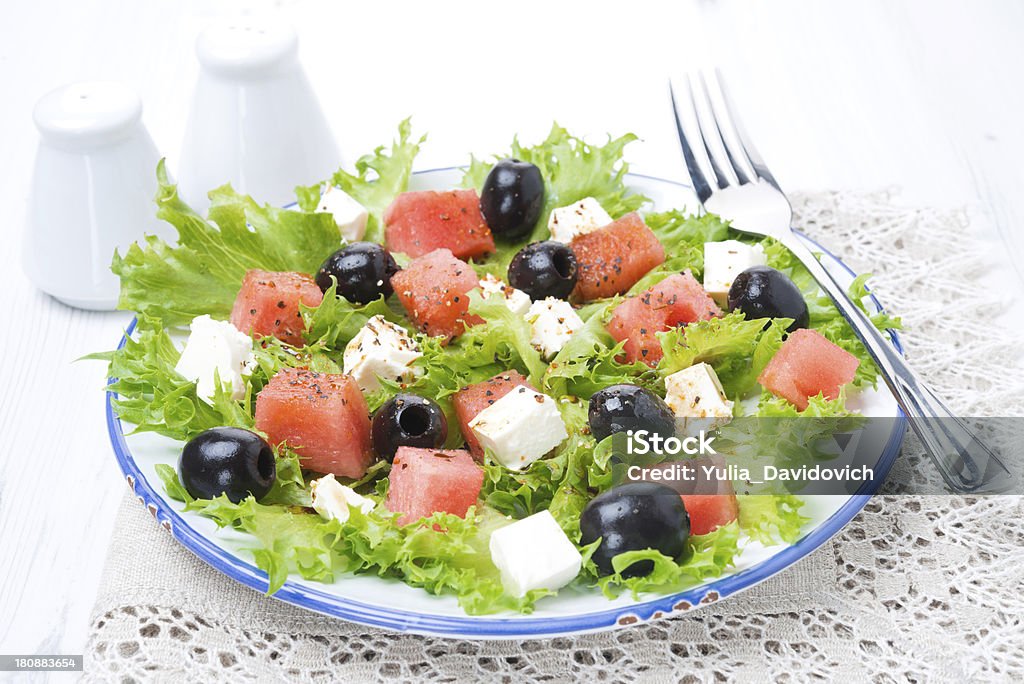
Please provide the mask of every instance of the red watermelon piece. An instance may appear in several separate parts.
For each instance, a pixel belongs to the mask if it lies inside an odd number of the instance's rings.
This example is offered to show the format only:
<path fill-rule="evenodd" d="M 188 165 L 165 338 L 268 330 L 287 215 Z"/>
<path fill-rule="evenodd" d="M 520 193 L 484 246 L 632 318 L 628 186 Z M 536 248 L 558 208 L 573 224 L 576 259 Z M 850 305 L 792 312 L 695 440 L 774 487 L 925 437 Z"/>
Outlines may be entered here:
<path fill-rule="evenodd" d="M 272 444 L 286 443 L 298 451 L 304 468 L 351 478 L 361 478 L 371 462 L 370 420 L 368 406 L 356 382 L 349 375 L 317 373 L 309 370 L 285 368 L 274 375 L 256 397 L 255 428 L 265 433 Z"/>
<path fill-rule="evenodd" d="M 385 504 L 388 510 L 402 514 L 398 520 L 399 524 L 404 525 L 437 512 L 449 513 L 464 517 L 470 507 L 477 503 L 485 472 L 465 450 L 435 450 L 400 446 L 396 453 L 389 476 L 389 486 Z"/>
<path fill-rule="evenodd" d="M 802 410 L 807 408 L 809 398 L 820 394 L 829 399 L 837 399 L 842 386 L 853 381 L 860 362 L 856 357 L 827 339 L 818 331 L 811 329 L 798 329 L 790 334 L 759 376 L 758 382 L 772 393 L 789 401 Z"/>
<path fill-rule="evenodd" d="M 707 534 L 720 527 L 736 520 L 739 512 L 737 500 L 734 493 L 726 494 L 700 494 L 680 495 L 690 518 L 690 533 L 697 536 Z"/>
<path fill-rule="evenodd" d="M 608 324 L 608 330 L 617 343 L 625 340 L 624 353 L 626 362 L 641 361 L 654 368 L 664 354 L 656 333 L 666 331 L 676 326 L 721 316 L 721 310 L 690 272 L 681 274 L 674 274 L 637 296 L 625 300 L 616 307 Z"/>
<path fill-rule="evenodd" d="M 310 275 L 294 272 L 271 272 L 260 270 L 251 270 L 246 273 L 240 290 L 235 300 L 230 318 L 231 323 L 244 333 L 260 336 L 273 336 L 287 343 L 298 346 L 303 344 L 303 334 L 305 327 L 299 308 L 300 302 L 308 307 L 317 307 L 322 302 L 323 294 Z"/>
<path fill-rule="evenodd" d="M 637 213 L 633 212 L 598 230 L 575 237 L 570 243 L 579 264 L 579 278 L 574 293 L 577 298 L 585 301 L 622 294 L 627 291 L 651 270 L 665 261 L 664 248 L 653 232 L 646 225 Z"/>
<path fill-rule="evenodd" d="M 456 258 L 449 249 L 437 249 L 416 259 L 392 277 L 391 284 L 399 300 L 412 320 L 422 332 L 432 336 L 444 336 L 450 340 L 463 332 L 466 326 L 484 322 L 481 317 L 468 314 L 469 302 L 468 292 L 479 286 L 479 280 L 471 266 Z"/>
<path fill-rule="evenodd" d="M 419 257 L 437 249 L 447 249 L 460 259 L 478 257 L 495 251 L 494 239 L 479 208 L 479 197 L 475 189 L 439 192 L 433 191 L 406 192 L 397 196 L 384 214 L 386 244 L 390 250 L 407 254 L 412 257 Z"/>
<path fill-rule="evenodd" d="M 497 375 L 487 380 L 460 389 L 453 397 L 454 408 L 459 421 L 461 431 L 472 454 L 477 460 L 482 460 L 484 452 L 475 433 L 469 428 L 469 424 L 479 413 L 518 386 L 532 387 L 524 376 L 514 370 Z"/>
<path fill-rule="evenodd" d="M 702 535 L 710 533 L 719 527 L 734 521 L 738 518 L 739 510 L 732 482 L 724 478 L 707 476 L 705 469 L 710 466 L 724 472 L 728 462 L 720 455 L 700 457 L 683 461 L 670 461 L 657 464 L 641 470 L 641 480 L 659 482 L 676 490 L 682 499 L 690 520 L 690 534 L 695 535 Z M 666 475 L 684 464 L 691 468 L 694 475 L 690 480 L 676 479 L 668 479 Z M 656 477 L 654 471 L 662 471 L 661 475 Z"/>

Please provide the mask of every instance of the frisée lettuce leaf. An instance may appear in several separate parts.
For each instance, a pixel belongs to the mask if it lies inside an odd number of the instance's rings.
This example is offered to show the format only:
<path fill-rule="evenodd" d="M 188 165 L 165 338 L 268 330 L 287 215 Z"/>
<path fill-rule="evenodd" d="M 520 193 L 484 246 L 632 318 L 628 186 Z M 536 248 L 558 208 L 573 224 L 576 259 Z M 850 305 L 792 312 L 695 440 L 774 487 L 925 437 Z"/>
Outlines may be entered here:
<path fill-rule="evenodd" d="M 174 226 L 178 234 L 177 245 L 170 245 L 154 235 L 131 245 L 123 255 L 115 253 L 111 268 L 121 281 L 119 307 L 159 318 L 168 326 L 181 326 L 200 314 L 227 319 L 246 272 L 251 269 L 315 273 L 325 259 L 343 244 L 332 215 L 263 205 L 226 185 L 210 192 L 209 216 L 205 218 L 180 199 L 177 186 L 170 181 L 163 160 L 157 167 L 158 192 L 156 199 L 158 217 Z M 400 125 L 400 141 L 393 146 L 391 156 L 383 154 L 382 148 L 358 160 L 356 176 L 339 171 L 332 181 L 366 206 L 379 232 L 379 217 L 395 195 L 405 190 L 418 145 L 409 142 L 409 120 Z M 303 204 L 308 204 L 313 192 L 300 193 Z"/>
<path fill-rule="evenodd" d="M 648 202 L 648 198 L 630 191 L 624 181 L 629 165 L 622 160 L 624 148 L 638 138 L 631 133 L 614 139 L 610 137 L 605 145 L 591 145 L 555 123 L 544 141 L 534 146 L 524 146 L 514 137 L 509 153 L 495 156 L 493 162 L 472 158 L 463 180 L 463 187 L 481 189 L 494 161 L 509 157 L 537 165 L 545 182 L 545 198 L 544 207 L 536 226 L 526 242 L 549 239 L 550 235 L 547 227 L 549 214 L 553 209 L 571 204 L 587 197 L 594 197 L 614 219 L 636 210 Z M 500 250 L 498 261 L 506 266 L 516 249 Z"/>
<path fill-rule="evenodd" d="M 659 392 L 661 382 L 656 373 L 645 364 L 638 362 L 630 364 L 621 363 L 615 359 L 622 353 L 623 343 L 616 343 L 605 327 L 611 312 L 621 299 L 615 298 L 590 311 L 583 327 L 574 334 L 552 361 L 544 377 L 544 386 L 557 395 L 568 394 L 587 399 L 595 392 L 614 384 L 636 384 Z"/>
<path fill-rule="evenodd" d="M 799 539 L 802 528 L 810 519 L 799 512 L 805 502 L 791 494 L 737 494 L 737 501 L 739 512 L 739 526 L 749 537 L 766 545 L 776 544 L 781 541 L 790 544 Z"/>
<path fill-rule="evenodd" d="M 688 270 L 700 281 L 703 277 L 704 263 L 704 243 L 729 239 L 728 223 L 713 214 L 696 215 L 688 214 L 681 210 L 671 210 L 666 212 L 650 213 L 644 216 L 645 222 L 666 248 L 666 261 L 641 278 L 630 290 L 629 294 L 638 294 L 651 287 L 670 275 Z"/>
<path fill-rule="evenodd" d="M 203 431 L 213 427 L 229 425 L 252 429 L 251 392 L 241 401 L 235 401 L 223 386 L 217 389 L 211 404 L 197 397 L 196 382 L 187 380 L 174 369 L 181 354 L 159 319 L 140 314 L 134 334 L 126 338 L 123 346 L 118 350 L 90 355 L 84 358 L 108 361 L 108 377 L 113 380 L 107 385 L 107 391 L 118 395 L 111 399 L 114 410 L 121 419 L 135 425 L 134 432 L 154 432 L 177 440 L 186 441 Z"/>
<path fill-rule="evenodd" d="M 598 578 L 595 583 L 608 598 L 615 598 L 627 590 L 637 600 L 642 592 L 670 593 L 698 584 L 706 578 L 720 575 L 732 565 L 739 550 L 739 526 L 735 521 L 704 535 L 690 537 L 687 543 L 687 551 L 683 559 L 673 559 L 654 549 L 648 549 L 624 552 L 612 559 L 613 574 Z M 633 564 L 646 561 L 654 566 L 650 573 L 636 577 L 623 577 L 622 573 Z M 597 572 L 593 562 L 588 560 L 584 572 L 596 576 Z"/>
<path fill-rule="evenodd" d="M 395 515 L 380 506 L 366 514 L 353 506 L 348 521 L 326 520 L 315 514 L 288 507 L 258 503 L 251 497 L 235 504 L 223 496 L 211 500 L 190 500 L 185 507 L 214 520 L 218 525 L 251 534 L 257 543 L 250 550 L 258 567 L 268 574 L 268 594 L 281 588 L 290 572 L 296 572 L 307 580 L 330 582 L 340 573 L 348 572 L 400 579 L 411 586 L 420 587 L 433 594 L 454 595 L 467 614 L 483 614 L 506 610 L 529 613 L 537 599 L 553 593 L 545 590 L 530 591 L 522 598 L 505 593 L 498 570 L 491 560 L 488 543 L 491 533 L 510 521 L 494 512 L 470 510 L 464 518 L 442 512 L 404 526 L 397 524 Z"/>
<path fill-rule="evenodd" d="M 251 197 L 237 193 L 228 185 L 210 192 L 209 218 L 203 218 L 179 197 L 177 185 L 171 184 L 162 161 L 158 167 L 157 216 L 176 227 L 179 242 L 173 246 L 154 236 L 148 236 L 140 243 L 133 243 L 123 255 L 115 253 L 111 269 L 122 280 L 119 307 L 160 319 L 168 326 L 183 326 L 196 316 L 206 314 L 222 319 L 227 319 L 246 272 L 251 269 L 313 273 L 327 256 L 340 246 L 340 236 L 331 216 L 306 213 L 257 204 Z"/>
<path fill-rule="evenodd" d="M 365 240 L 383 243 L 384 235 L 383 214 L 397 195 L 406 191 L 412 171 L 412 165 L 426 136 L 413 143 L 411 129 L 411 119 L 407 118 L 399 124 L 399 139 L 392 142 L 390 153 L 385 152 L 385 147 L 381 146 L 356 161 L 354 174 L 339 168 L 327 182 L 296 188 L 298 203 L 302 211 L 315 212 L 323 186 L 329 184 L 342 190 L 366 208 L 368 215 Z"/>
<path fill-rule="evenodd" d="M 790 319 L 772 319 L 766 328 L 766 320 L 747 320 L 741 312 L 736 311 L 709 320 L 699 321 L 658 334 L 665 354 L 658 364 L 658 371 L 663 377 L 698 363 L 708 363 L 715 371 L 727 396 L 733 399 L 742 399 L 757 388 L 757 378 L 781 344 L 787 326 L 791 323 Z"/>
<path fill-rule="evenodd" d="M 353 303 L 342 297 L 336 295 L 336 280 L 324 295 L 322 302 L 316 307 L 310 307 L 300 304 L 300 308 L 306 327 L 305 338 L 309 344 L 318 343 L 335 350 L 343 350 L 370 318 L 380 315 L 390 322 L 401 324 L 406 324 L 403 315 L 390 306 L 382 297 L 364 305 Z"/>
<path fill-rule="evenodd" d="M 498 345 L 502 345 L 517 357 L 520 365 L 525 368 L 527 377 L 535 387 L 540 387 L 546 367 L 539 353 L 531 343 L 532 333 L 531 327 L 524 317 L 513 313 L 506 305 L 503 297 L 493 296 L 483 299 L 479 290 L 474 290 L 469 293 L 469 313 L 480 316 L 485 322 L 468 328 L 464 334 L 457 339 L 457 346 L 461 348 L 477 348 L 475 353 L 479 356 L 490 353 L 492 359 Z"/>

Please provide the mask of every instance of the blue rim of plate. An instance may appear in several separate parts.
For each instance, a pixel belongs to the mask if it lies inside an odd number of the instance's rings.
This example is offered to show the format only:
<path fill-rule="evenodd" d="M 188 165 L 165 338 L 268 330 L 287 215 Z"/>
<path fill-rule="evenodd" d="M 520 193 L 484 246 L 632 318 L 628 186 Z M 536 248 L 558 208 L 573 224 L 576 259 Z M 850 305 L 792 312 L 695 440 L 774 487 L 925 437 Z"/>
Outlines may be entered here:
<path fill-rule="evenodd" d="M 605 610 L 578 615 L 510 618 L 421 615 L 344 598 L 289 580 L 274 594 L 275 598 L 312 611 L 369 626 L 416 634 L 477 639 L 540 638 L 599 631 L 638 624 L 721 600 L 768 579 L 814 551 L 836 534 L 863 508 L 885 479 L 901 447 L 907 423 L 904 413 L 899 410 L 895 426 L 879 460 L 880 477 L 866 483 L 835 513 L 797 542 L 750 568 L 683 591 Z M 136 497 L 176 540 L 217 571 L 253 589 L 266 593 L 268 586 L 266 574 L 254 565 L 218 547 L 191 526 L 153 487 L 137 465 L 126 442 L 122 425 L 113 408 L 117 393 L 107 391 L 106 396 L 106 416 L 109 435 L 117 461 Z M 800 237 L 808 241 L 855 278 L 857 274 L 828 249 L 800 233 Z M 633 177 L 689 188 L 683 183 L 641 174 L 629 173 Z M 136 327 L 137 319 L 132 319 L 117 348 L 122 348 Z M 888 331 L 893 345 L 902 355 L 903 349 L 896 332 Z M 414 175 L 451 171 L 460 167 L 446 167 L 418 172 Z M 871 294 L 871 301 L 882 311 L 881 303 Z M 109 385 L 117 379 L 108 377 Z"/>

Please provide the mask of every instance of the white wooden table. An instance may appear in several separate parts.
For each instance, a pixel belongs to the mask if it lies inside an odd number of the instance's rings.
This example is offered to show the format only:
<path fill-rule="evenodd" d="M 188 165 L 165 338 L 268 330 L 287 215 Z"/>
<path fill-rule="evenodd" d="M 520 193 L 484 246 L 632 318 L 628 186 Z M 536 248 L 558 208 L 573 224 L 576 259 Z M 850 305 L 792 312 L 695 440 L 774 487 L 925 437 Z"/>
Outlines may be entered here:
<path fill-rule="evenodd" d="M 348 161 L 391 138 L 397 121 L 411 112 L 416 128 L 430 134 L 419 168 L 463 163 L 466 153 L 502 150 L 516 131 L 527 141 L 543 137 L 552 119 L 588 137 L 633 130 L 644 139 L 628 152 L 638 172 L 683 179 L 683 169 L 665 101 L 665 77 L 672 71 L 716 61 L 722 68 L 754 138 L 784 187 L 795 189 L 903 187 L 900 202 L 970 207 L 992 249 L 993 294 L 1020 296 L 1024 257 L 1024 89 L 1024 5 L 1015 2 L 719 3 L 620 3 L 594 4 L 521 1 L 513 3 L 380 3 L 274 2 L 299 27 L 304 61 Z M 173 166 L 180 142 L 196 67 L 191 45 L 197 29 L 213 15 L 237 10 L 239 5 L 205 0 L 103 0 L 90 3 L 39 0 L 6 6 L 0 30 L 0 202 L 3 209 L 0 287 L 8 313 L 0 346 L 0 653 L 82 653 L 88 618 L 124 483 L 111 455 L 103 418 L 103 364 L 73 360 L 113 345 L 130 316 L 70 310 L 32 289 L 17 264 L 35 140 L 30 115 L 32 103 L 48 89 L 69 81 L 93 78 L 121 79 L 139 90 L 145 103 L 145 122 Z"/>

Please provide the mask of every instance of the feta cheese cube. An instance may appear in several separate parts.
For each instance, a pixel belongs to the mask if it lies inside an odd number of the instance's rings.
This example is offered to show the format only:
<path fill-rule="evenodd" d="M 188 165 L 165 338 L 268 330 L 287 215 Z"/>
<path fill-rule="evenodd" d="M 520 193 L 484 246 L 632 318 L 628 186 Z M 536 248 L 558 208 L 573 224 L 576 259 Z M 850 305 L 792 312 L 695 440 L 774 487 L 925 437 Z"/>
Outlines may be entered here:
<path fill-rule="evenodd" d="M 760 244 L 750 245 L 734 240 L 727 241 L 704 243 L 704 272 L 703 287 L 720 305 L 725 305 L 729 291 L 735 278 L 743 271 L 753 266 L 766 265 L 766 256 Z"/>
<path fill-rule="evenodd" d="M 478 281 L 485 299 L 493 295 L 498 295 L 504 298 L 506 306 L 515 314 L 520 316 L 525 315 L 531 304 L 530 297 L 526 293 L 507 284 L 492 275 L 488 274 L 485 278 Z"/>
<path fill-rule="evenodd" d="M 525 318 L 531 326 L 532 332 L 531 343 L 547 359 L 553 358 L 576 332 L 583 327 L 583 321 L 567 301 L 550 297 L 535 302 L 530 306 Z"/>
<path fill-rule="evenodd" d="M 352 376 L 364 392 L 374 392 L 380 390 L 382 386 L 377 377 L 383 377 L 396 382 L 411 382 L 420 371 L 411 365 L 423 355 L 417 344 L 403 328 L 387 321 L 383 316 L 378 315 L 371 318 L 348 344 L 343 354 L 343 364 L 344 372 Z"/>
<path fill-rule="evenodd" d="M 326 520 L 336 519 L 341 522 L 347 521 L 350 515 L 350 507 L 359 508 L 364 514 L 370 512 L 375 506 L 374 501 L 355 492 L 352 488 L 338 483 L 333 474 L 329 474 L 310 483 L 312 499 L 312 508 Z"/>
<path fill-rule="evenodd" d="M 368 212 L 362 205 L 342 190 L 332 185 L 328 185 L 320 200 L 317 211 L 332 214 L 342 236 L 349 242 L 359 241 L 364 237 L 368 219 Z"/>
<path fill-rule="evenodd" d="M 548 226 L 552 240 L 568 244 L 576 236 L 592 232 L 608 225 L 613 222 L 612 218 L 593 197 L 588 197 L 571 205 L 554 209 L 549 217 Z"/>
<path fill-rule="evenodd" d="M 193 319 L 190 325 L 190 334 L 174 369 L 182 376 L 197 383 L 197 395 L 207 403 L 211 403 L 215 394 L 215 373 L 219 378 L 221 383 L 229 387 L 233 400 L 244 398 L 246 388 L 243 376 L 248 374 L 255 363 L 251 338 L 229 322 L 215 320 L 206 314 Z"/>
<path fill-rule="evenodd" d="M 538 589 L 557 590 L 572 581 L 581 572 L 582 558 L 577 548 L 565 534 L 549 511 L 545 510 L 501 528 L 492 533 L 489 544 L 492 561 L 501 573 L 502 583 L 507 592 L 517 597 L 523 597 L 528 591 Z"/>
<path fill-rule="evenodd" d="M 732 419 L 734 402 L 727 400 L 721 384 L 713 368 L 706 363 L 699 363 L 672 374 L 665 378 L 666 394 L 666 402 L 676 416 L 676 432 L 681 435 L 696 435 L 700 430 L 709 431 L 726 424 Z"/>
<path fill-rule="evenodd" d="M 487 407 L 469 422 L 469 426 L 485 449 L 489 449 L 497 460 L 511 470 L 520 470 L 542 457 L 560 444 L 569 436 L 554 399 L 524 386 L 519 386 Z"/>

